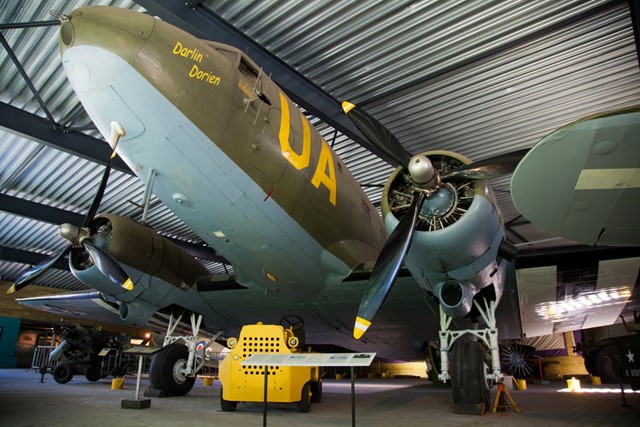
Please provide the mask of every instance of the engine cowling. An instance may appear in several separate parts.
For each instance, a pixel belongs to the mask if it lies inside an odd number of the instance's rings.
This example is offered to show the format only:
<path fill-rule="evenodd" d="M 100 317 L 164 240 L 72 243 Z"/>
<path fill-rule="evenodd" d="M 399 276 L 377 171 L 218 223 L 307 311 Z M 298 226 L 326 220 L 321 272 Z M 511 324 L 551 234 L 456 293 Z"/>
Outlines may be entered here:
<path fill-rule="evenodd" d="M 497 262 L 498 249 L 504 237 L 503 222 L 492 191 L 486 180 L 460 180 L 446 182 L 432 195 L 426 198 L 421 210 L 412 243 L 404 263 L 420 286 L 437 297 L 446 313 L 451 316 L 460 317 L 467 315 L 473 307 L 472 300 L 475 295 L 487 286 L 495 285 L 495 299 L 499 299 L 502 292 L 500 279 L 505 267 Z M 406 170 L 398 168 L 387 181 L 382 196 L 382 212 L 386 228 L 390 234 L 413 201 L 412 182 Z M 442 176 L 461 165 L 472 163 L 469 159 L 456 153 L 445 151 L 423 152 Z"/>
<path fill-rule="evenodd" d="M 124 217 L 108 214 L 97 215 L 90 225 L 93 243 L 108 252 L 120 262 L 152 277 L 156 277 L 181 289 L 186 290 L 195 284 L 197 279 L 203 276 L 209 275 L 208 270 L 193 257 L 171 241 L 161 236 L 151 228 Z M 84 251 L 73 251 L 70 257 L 71 269 L 81 275 L 83 271 L 91 269 L 93 264 Z"/>

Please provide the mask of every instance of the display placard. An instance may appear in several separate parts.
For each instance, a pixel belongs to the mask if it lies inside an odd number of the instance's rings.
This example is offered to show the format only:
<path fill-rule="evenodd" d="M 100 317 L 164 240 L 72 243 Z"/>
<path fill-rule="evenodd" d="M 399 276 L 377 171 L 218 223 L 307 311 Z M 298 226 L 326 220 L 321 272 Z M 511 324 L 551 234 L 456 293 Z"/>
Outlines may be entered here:
<path fill-rule="evenodd" d="M 359 366 L 370 366 L 375 357 L 376 353 L 295 353 L 289 354 L 275 353 L 255 353 L 240 363 L 241 365 L 276 366 L 340 366 L 344 367 Z"/>

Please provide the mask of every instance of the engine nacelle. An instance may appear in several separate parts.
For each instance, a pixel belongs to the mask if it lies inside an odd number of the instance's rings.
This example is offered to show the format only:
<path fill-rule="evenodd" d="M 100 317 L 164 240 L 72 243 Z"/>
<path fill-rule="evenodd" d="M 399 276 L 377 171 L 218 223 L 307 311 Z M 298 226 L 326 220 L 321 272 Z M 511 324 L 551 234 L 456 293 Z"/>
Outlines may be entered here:
<path fill-rule="evenodd" d="M 209 275 L 209 271 L 193 257 L 171 241 L 161 236 L 151 228 L 124 217 L 107 214 L 97 215 L 90 225 L 93 243 L 108 252 L 120 262 L 150 276 L 156 277 L 184 290 L 189 289 L 200 277 Z M 71 268 L 78 277 L 77 270 L 81 276 L 83 270 L 90 269 L 93 264 L 83 251 L 76 251 L 70 256 Z"/>
<path fill-rule="evenodd" d="M 466 315 L 472 310 L 473 306 L 474 287 L 467 283 L 463 283 L 457 280 L 450 279 L 435 286 L 439 289 L 437 295 L 444 312 L 451 317 L 462 317 Z"/>
<path fill-rule="evenodd" d="M 126 302 L 122 301 L 120 304 L 119 309 L 120 318 L 129 324 L 140 326 L 145 326 L 153 315 L 157 310 L 159 308 L 140 300 L 136 300 L 131 302 Z"/>
<path fill-rule="evenodd" d="M 473 297 L 486 286 L 503 284 L 495 275 L 501 276 L 504 268 L 496 262 L 499 246 L 504 237 L 503 222 L 494 196 L 486 180 L 468 180 L 460 179 L 443 183 L 436 193 L 425 199 L 410 249 L 404 263 L 420 286 L 435 295 L 448 315 L 456 317 L 466 316 L 471 310 Z M 389 233 L 395 228 L 413 200 L 413 185 L 405 170 L 398 168 L 387 181 L 382 196 L 382 209 L 385 225 Z M 447 151 L 424 152 L 442 176 L 461 165 L 472 163 L 466 157 Z M 495 289 L 495 299 L 499 299 L 503 289 Z"/>

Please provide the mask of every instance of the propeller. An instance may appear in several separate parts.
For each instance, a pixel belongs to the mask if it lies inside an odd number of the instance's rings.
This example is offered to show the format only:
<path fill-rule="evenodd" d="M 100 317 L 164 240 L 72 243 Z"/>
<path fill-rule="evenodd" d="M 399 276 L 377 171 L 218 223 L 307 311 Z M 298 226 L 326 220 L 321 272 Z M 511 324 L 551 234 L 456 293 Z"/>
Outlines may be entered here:
<path fill-rule="evenodd" d="M 121 137 L 125 135 L 125 131 L 119 123 L 114 121 L 111 125 L 111 133 L 109 143 L 113 150 L 105 169 L 97 192 L 80 228 L 69 224 L 62 224 L 59 228 L 60 236 L 68 240 L 71 244 L 47 258 L 21 275 L 6 292 L 10 294 L 20 290 L 43 274 L 59 260 L 75 248 L 83 248 L 88 254 L 92 261 L 101 272 L 113 282 L 128 290 L 133 290 L 133 283 L 119 263 L 107 252 L 93 244 L 91 240 L 91 233 L 89 226 L 96 214 L 104 194 L 110 173 L 112 162 L 116 155 L 116 147 Z"/>
<path fill-rule="evenodd" d="M 354 337 L 359 340 L 371 324 L 372 320 L 377 314 L 387 297 L 398 273 L 403 263 L 414 234 L 414 229 L 418 220 L 420 210 L 424 201 L 425 193 L 418 192 L 411 205 L 408 212 L 404 215 L 386 242 L 375 264 L 368 282 L 369 287 L 362 300 L 355 323 Z"/>
<path fill-rule="evenodd" d="M 352 103 L 344 101 L 341 106 L 349 119 L 378 150 L 386 154 L 409 173 L 412 183 L 413 200 L 410 207 L 386 241 L 376 262 L 360 304 L 354 327 L 354 338 L 360 339 L 371 324 L 390 292 L 410 246 L 419 217 L 420 210 L 426 198 L 432 197 L 445 182 L 460 179 L 485 179 L 513 171 L 529 149 L 500 155 L 459 167 L 443 175 L 434 167 L 429 158 L 423 155 L 412 155 L 404 149 L 397 139 L 384 125 Z"/>

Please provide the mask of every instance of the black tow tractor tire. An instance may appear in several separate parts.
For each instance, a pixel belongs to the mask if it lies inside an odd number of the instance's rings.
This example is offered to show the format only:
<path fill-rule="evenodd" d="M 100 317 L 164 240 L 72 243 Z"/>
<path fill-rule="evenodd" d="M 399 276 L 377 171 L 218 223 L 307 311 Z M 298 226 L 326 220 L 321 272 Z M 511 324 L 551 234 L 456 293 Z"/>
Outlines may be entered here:
<path fill-rule="evenodd" d="M 311 408 L 310 383 L 306 383 L 302 388 L 301 399 L 297 404 L 297 408 L 298 412 L 305 413 L 310 412 Z"/>
<path fill-rule="evenodd" d="M 195 376 L 189 377 L 180 374 L 180 369 L 185 367 L 188 359 L 188 349 L 184 344 L 173 343 L 163 348 L 160 352 L 152 357 L 149 376 L 152 389 L 163 390 L 166 396 L 179 396 L 186 395 L 192 388 L 195 382 Z"/>
<path fill-rule="evenodd" d="M 53 377 L 55 381 L 61 384 L 66 384 L 72 379 L 74 375 L 74 371 L 73 366 L 69 363 L 63 363 L 56 366 L 53 372 Z"/>
<path fill-rule="evenodd" d="M 310 383 L 311 401 L 311 403 L 320 403 L 322 399 L 322 378 L 319 378 L 319 380 Z"/>
<path fill-rule="evenodd" d="M 489 385 L 486 378 L 486 366 L 484 362 L 485 349 L 480 343 L 473 341 L 459 341 L 454 346 L 451 353 L 452 376 L 451 380 L 453 397 L 454 404 L 471 405 L 476 405 L 480 404 L 484 405 L 484 411 L 488 411 L 490 406 L 490 394 Z"/>
<path fill-rule="evenodd" d="M 220 395 L 220 402 L 221 410 L 224 412 L 231 412 L 236 411 L 237 405 L 238 402 L 225 400 L 223 397 L 223 389 L 221 386 Z"/>

